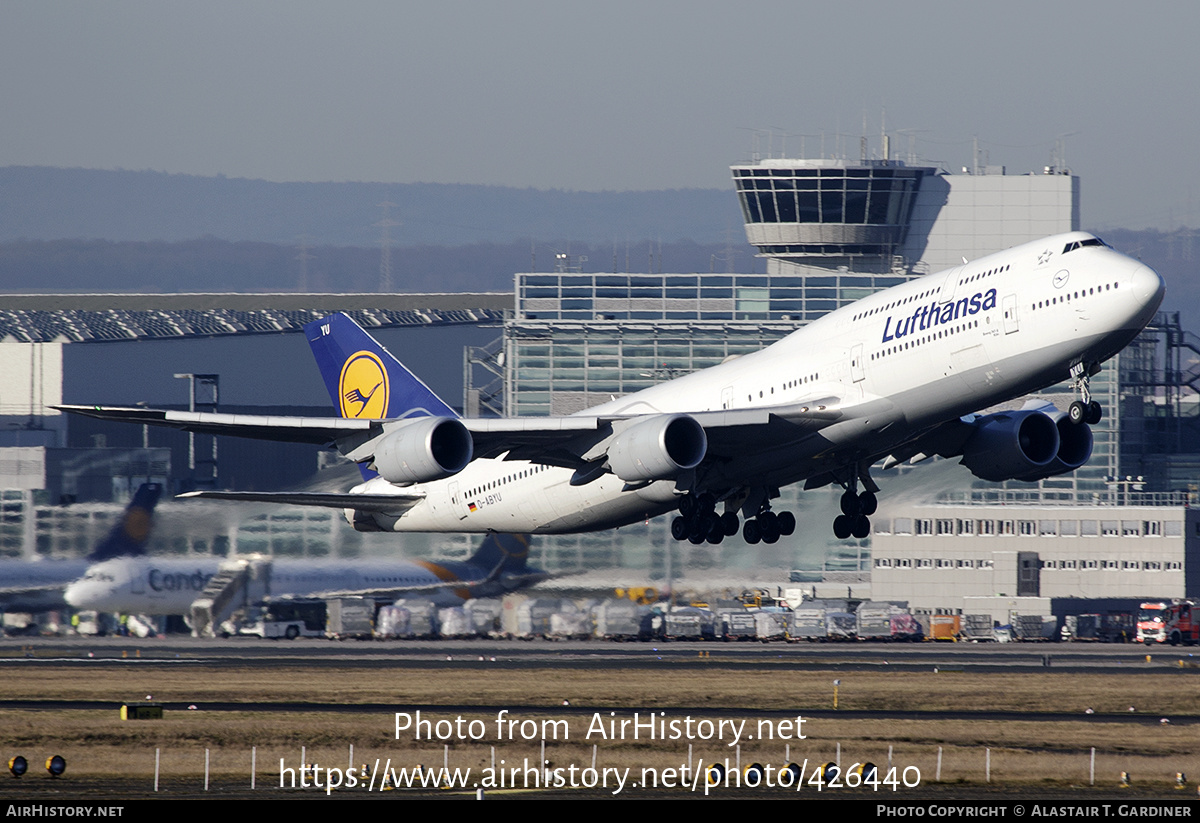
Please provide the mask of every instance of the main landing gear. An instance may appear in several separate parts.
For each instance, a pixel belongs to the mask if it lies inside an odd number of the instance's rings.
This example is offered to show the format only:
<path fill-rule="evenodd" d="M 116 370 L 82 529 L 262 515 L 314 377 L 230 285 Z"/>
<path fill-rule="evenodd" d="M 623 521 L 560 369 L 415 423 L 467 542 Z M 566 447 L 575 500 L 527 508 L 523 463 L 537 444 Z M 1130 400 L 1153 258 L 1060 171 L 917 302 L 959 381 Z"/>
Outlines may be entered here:
<path fill-rule="evenodd" d="M 1102 407 L 1099 402 L 1092 400 L 1090 389 L 1090 376 L 1098 372 L 1098 367 L 1088 368 L 1082 362 L 1072 367 L 1071 371 L 1072 381 L 1072 387 L 1078 389 L 1082 399 L 1072 402 L 1068 409 L 1068 416 L 1071 423 L 1076 424 L 1084 423 L 1091 424 L 1099 423 L 1103 415 Z"/>
<path fill-rule="evenodd" d="M 847 539 L 851 537 L 861 539 L 869 536 L 871 527 L 869 517 L 876 512 L 878 503 L 876 494 L 878 488 L 868 474 L 863 471 L 862 480 L 867 489 L 859 494 L 857 487 L 860 476 L 855 466 L 848 473 L 849 479 L 843 486 L 845 490 L 840 499 L 840 506 L 842 513 L 835 518 L 833 528 L 835 536 L 839 539 Z"/>
<path fill-rule="evenodd" d="M 737 513 L 730 511 L 718 515 L 715 510 L 717 501 L 710 492 L 697 495 L 689 493 L 680 498 L 680 515 L 674 518 L 671 524 L 671 536 L 677 540 L 687 540 L 696 546 L 703 543 L 720 544 L 726 537 L 736 535 L 741 525 L 744 540 L 751 544 L 777 542 L 780 537 L 793 534 L 796 527 L 796 517 L 790 512 L 775 513 L 765 506 L 760 513 L 741 524 Z"/>
<path fill-rule="evenodd" d="M 787 511 L 776 513 L 768 509 L 759 513 L 756 517 L 747 519 L 742 529 L 744 541 L 752 545 L 762 542 L 769 544 L 776 543 L 781 536 L 788 536 L 794 533 L 796 526 L 795 515 Z"/>

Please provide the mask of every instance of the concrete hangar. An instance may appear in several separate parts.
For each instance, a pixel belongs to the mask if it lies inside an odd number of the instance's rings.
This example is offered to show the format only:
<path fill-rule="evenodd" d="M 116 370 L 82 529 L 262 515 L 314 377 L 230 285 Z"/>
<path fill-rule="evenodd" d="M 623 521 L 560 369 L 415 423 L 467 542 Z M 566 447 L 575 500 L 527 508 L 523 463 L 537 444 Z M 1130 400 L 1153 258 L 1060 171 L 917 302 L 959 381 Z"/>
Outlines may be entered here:
<path fill-rule="evenodd" d="M 197 403 L 216 402 L 203 378 L 218 375 L 222 411 L 326 413 L 328 400 L 298 330 L 302 324 L 331 310 L 349 310 L 449 400 L 461 396 L 468 413 L 565 414 L 767 345 L 800 325 L 871 292 L 991 251 L 1079 227 L 1079 179 L 1060 168 L 1011 175 L 1002 167 L 963 168 L 960 174 L 886 157 L 882 159 L 764 159 L 731 167 L 750 242 L 765 261 L 765 273 L 584 273 L 563 259 L 554 272 L 516 274 L 515 295 L 181 295 L 37 298 L 0 316 L 4 346 L 14 346 L 11 373 L 0 375 L 0 410 L 14 426 L 7 434 L 11 458 L 0 457 L 4 504 L 24 507 L 0 541 L 4 552 L 65 555 L 87 547 L 79 528 L 84 506 L 56 506 L 62 501 L 119 500 L 138 476 L 168 476 L 174 485 L 211 481 L 211 445 L 186 443 L 186 436 L 74 420 L 64 426 L 43 408 L 54 401 L 182 406 L 199 379 Z M 1121 410 L 1097 425 L 1094 458 L 1079 472 L 1034 483 L 982 484 L 950 465 L 922 469 L 922 481 L 903 497 L 887 475 L 874 535 L 862 541 L 835 542 L 822 509 L 836 505 L 831 494 L 789 491 L 803 528 L 775 546 L 699 545 L 673 542 L 665 519 L 608 533 L 540 538 L 537 563 L 553 570 L 618 567 L 652 575 L 723 571 L 728 578 L 760 581 L 762 568 L 807 568 L 813 581 L 899 599 L 924 609 L 962 609 L 960 581 L 947 573 L 914 580 L 910 575 L 936 569 L 991 570 L 962 584 L 972 595 L 1173 597 L 1192 591 L 1187 571 L 1195 529 L 1185 524 L 1180 493 L 1154 494 L 1111 479 L 1148 474 L 1138 461 L 1154 435 L 1145 420 L 1178 412 L 1181 391 L 1153 386 L 1170 370 L 1172 319 L 1164 317 L 1091 386 L 1106 409 Z M 272 551 L 290 554 L 353 554 L 385 545 L 349 531 L 326 512 L 262 512 L 235 524 L 224 517 L 211 537 L 173 536 L 168 548 L 177 551 Z M 231 488 L 281 488 L 320 465 L 312 449 L 221 441 L 216 458 L 217 483 Z M 1101 523 L 1145 523 L 1139 536 L 1168 549 L 1148 566 L 1058 589 L 1050 585 L 1071 559 L 1055 552 L 1117 546 Z M 454 556 L 467 552 L 469 540 L 448 536 L 381 536 L 409 553 Z M 1163 492 L 1186 486 L 1185 468 L 1150 479 Z M 1118 514 L 1118 503 L 1162 504 L 1159 516 Z M 1069 508 L 1085 503 L 1103 509 L 1087 517 Z M 938 545 L 915 542 L 927 524 Z M 115 460 L 93 456 L 101 443 Z M 1098 555 L 1078 562 L 1121 562 Z M 942 510 L 939 501 L 971 510 Z M 1029 562 L 1042 570 L 1031 583 Z M 818 526 L 804 528 L 806 510 Z M 1002 554 L 982 556 L 989 544 Z"/>

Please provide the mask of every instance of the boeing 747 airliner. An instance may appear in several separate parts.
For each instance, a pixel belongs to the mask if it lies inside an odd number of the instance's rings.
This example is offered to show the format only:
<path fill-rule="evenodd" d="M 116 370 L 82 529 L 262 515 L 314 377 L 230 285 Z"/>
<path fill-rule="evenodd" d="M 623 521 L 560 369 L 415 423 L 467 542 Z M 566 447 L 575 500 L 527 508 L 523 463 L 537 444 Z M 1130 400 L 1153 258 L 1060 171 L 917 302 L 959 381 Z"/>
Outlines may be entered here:
<path fill-rule="evenodd" d="M 1091 428 L 1103 412 L 1090 395 L 1089 379 L 1149 323 L 1164 296 L 1163 280 L 1151 268 L 1114 250 L 1090 233 L 1072 232 L 1012 248 L 878 292 L 806 325 L 768 348 L 563 418 L 462 419 L 348 317 L 340 313 L 311 323 L 305 330 L 340 418 L 283 418 L 85 406 L 60 407 L 78 414 L 201 432 L 327 444 L 361 465 L 365 481 L 343 494 L 196 492 L 193 496 L 328 506 L 344 509 L 356 529 L 389 531 L 571 533 L 613 528 L 671 512 L 674 538 L 716 543 L 740 530 L 749 543 L 774 541 L 796 529 L 795 515 L 771 507 L 782 486 L 802 482 L 807 490 L 835 483 L 845 490 L 833 529 L 839 538 L 867 536 L 879 489 L 869 471 L 935 456 L 956 457 L 980 478 L 1034 480 L 1074 470 L 1091 457 Z M 979 415 L 984 410 L 1069 379 L 1080 396 L 1065 412 L 1049 406 Z"/>

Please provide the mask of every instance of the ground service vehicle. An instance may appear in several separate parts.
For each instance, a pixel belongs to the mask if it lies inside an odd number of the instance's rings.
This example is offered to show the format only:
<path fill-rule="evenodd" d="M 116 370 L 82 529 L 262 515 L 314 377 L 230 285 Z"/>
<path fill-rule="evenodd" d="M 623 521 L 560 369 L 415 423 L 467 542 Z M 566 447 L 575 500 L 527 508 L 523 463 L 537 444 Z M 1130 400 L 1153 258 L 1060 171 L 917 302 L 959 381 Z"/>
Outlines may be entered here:
<path fill-rule="evenodd" d="M 1162 643 L 1166 642 L 1164 615 L 1170 604 L 1156 601 L 1157 602 L 1145 602 L 1140 605 L 1137 621 L 1137 642 L 1149 645 L 1153 643 Z"/>
<path fill-rule="evenodd" d="M 1167 609 L 1164 615 L 1164 625 L 1167 641 L 1172 645 L 1194 645 L 1200 642 L 1200 625 L 1194 613 L 1194 604 L 1191 600 L 1174 601 Z"/>

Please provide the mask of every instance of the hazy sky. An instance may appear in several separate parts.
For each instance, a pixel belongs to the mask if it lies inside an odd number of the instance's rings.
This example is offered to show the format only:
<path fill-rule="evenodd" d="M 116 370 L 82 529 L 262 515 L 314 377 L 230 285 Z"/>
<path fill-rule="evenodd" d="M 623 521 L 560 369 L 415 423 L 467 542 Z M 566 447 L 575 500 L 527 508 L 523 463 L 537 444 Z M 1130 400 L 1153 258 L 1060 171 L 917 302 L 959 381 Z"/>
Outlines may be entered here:
<path fill-rule="evenodd" d="M 1082 177 L 1084 228 L 1200 225 L 1200 111 L 1199 2 L 1062 2 L 705 2 L 697 0 L 498 0 L 491 2 L 258 2 L 251 0 L 65 2 L 0 0 L 0 164 L 140 169 L 296 181 L 342 180 L 496 184 L 523 187 L 581 189 L 731 188 L 728 167 L 758 151 L 858 156 L 864 121 L 874 154 L 883 120 L 895 151 L 956 169 L 970 162 L 974 136 L 989 161 L 1019 173 L 1047 166 L 1062 135 L 1067 165 Z"/>

